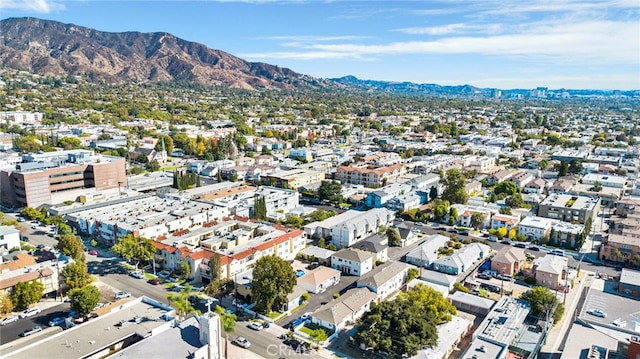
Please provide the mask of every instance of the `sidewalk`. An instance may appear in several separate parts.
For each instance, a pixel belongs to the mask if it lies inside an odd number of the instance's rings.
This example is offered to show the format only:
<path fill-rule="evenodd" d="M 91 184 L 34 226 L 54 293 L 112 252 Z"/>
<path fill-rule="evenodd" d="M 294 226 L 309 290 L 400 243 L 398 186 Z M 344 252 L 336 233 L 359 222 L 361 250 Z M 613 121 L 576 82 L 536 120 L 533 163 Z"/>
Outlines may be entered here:
<path fill-rule="evenodd" d="M 582 270 L 580 274 L 578 285 L 571 290 L 566 296 L 565 310 L 560 323 L 558 323 L 552 327 L 549 333 L 545 345 L 541 348 L 541 353 L 558 353 L 558 349 L 569 327 L 573 321 L 575 311 L 584 287 L 594 277 L 590 276 L 591 272 Z M 562 297 L 558 299 L 562 302 Z"/>

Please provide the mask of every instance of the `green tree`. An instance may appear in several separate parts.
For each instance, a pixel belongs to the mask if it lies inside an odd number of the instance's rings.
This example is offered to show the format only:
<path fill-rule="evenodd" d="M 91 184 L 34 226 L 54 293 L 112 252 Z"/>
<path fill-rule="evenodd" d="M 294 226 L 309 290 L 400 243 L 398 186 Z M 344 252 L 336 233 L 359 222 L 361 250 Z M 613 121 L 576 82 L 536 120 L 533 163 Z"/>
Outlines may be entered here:
<path fill-rule="evenodd" d="M 400 235 L 397 229 L 392 227 L 388 227 L 386 231 L 386 235 L 388 239 L 389 244 L 393 246 L 400 246 L 402 240 Z"/>
<path fill-rule="evenodd" d="M 451 320 L 452 315 L 456 314 L 456 308 L 447 301 L 442 294 L 431 288 L 423 285 L 418 285 L 410 290 L 399 294 L 395 300 L 382 302 L 378 304 L 372 304 L 371 309 L 358 320 L 357 332 L 354 336 L 356 343 L 361 344 L 368 348 L 373 348 L 373 352 L 389 352 L 389 358 L 400 358 L 404 355 L 413 356 L 425 345 L 436 345 L 438 340 L 437 325 L 443 322 Z"/>
<path fill-rule="evenodd" d="M 545 287 L 537 286 L 525 292 L 521 295 L 521 299 L 523 299 L 530 303 L 534 315 L 542 315 L 548 317 L 552 315 L 552 312 L 558 303 L 558 299 L 552 291 Z"/>
<path fill-rule="evenodd" d="M 518 192 L 518 189 L 515 183 L 511 181 L 505 181 L 498 184 L 494 187 L 494 192 L 497 196 L 498 195 L 502 193 L 506 195 L 512 195 Z"/>
<path fill-rule="evenodd" d="M 72 289 L 69 293 L 69 297 L 71 301 L 71 308 L 77 311 L 81 316 L 86 317 L 91 313 L 100 300 L 101 296 L 100 292 L 98 288 L 92 285 L 89 285 L 79 288 Z"/>
<path fill-rule="evenodd" d="M 188 261 L 185 259 L 186 260 L 182 260 L 180 268 L 180 273 L 183 278 L 183 279 L 188 280 L 190 276 L 191 272 L 191 267 Z"/>
<path fill-rule="evenodd" d="M 506 227 L 501 227 L 497 229 L 496 234 L 499 239 L 501 239 L 507 236 L 508 235 L 508 231 Z"/>
<path fill-rule="evenodd" d="M 225 280 L 222 276 L 221 259 L 222 259 L 220 254 L 216 252 L 209 259 L 208 267 L 210 268 L 211 278 L 210 282 L 205 289 L 205 293 L 210 296 L 214 297 L 221 294 L 222 290 L 224 286 Z"/>
<path fill-rule="evenodd" d="M 332 211 L 330 211 L 320 208 L 308 215 L 308 218 L 313 222 L 319 222 L 336 215 L 336 213 Z"/>
<path fill-rule="evenodd" d="M 193 293 L 191 285 L 186 284 L 184 288 L 177 293 L 169 293 L 166 297 L 173 306 L 174 306 L 179 317 L 183 319 L 189 315 L 195 313 L 199 313 L 198 309 L 195 309 L 188 299 Z"/>
<path fill-rule="evenodd" d="M 509 206 L 513 208 L 523 208 L 527 206 L 527 205 L 524 201 L 520 193 L 517 193 L 505 199 L 505 203 Z"/>
<path fill-rule="evenodd" d="M 582 160 L 575 159 L 571 161 L 568 168 L 568 173 L 574 174 L 578 174 L 582 172 L 583 170 Z"/>
<path fill-rule="evenodd" d="M 512 214 L 511 207 L 502 207 L 499 209 L 499 213 L 502 214 L 506 215 L 510 215 Z"/>
<path fill-rule="evenodd" d="M 433 186 L 430 188 L 429 197 L 431 201 L 432 201 L 438 198 L 438 192 L 437 187 Z"/>
<path fill-rule="evenodd" d="M 408 269 L 407 274 L 406 281 L 407 283 L 414 279 L 418 277 L 420 272 L 419 271 L 417 268 L 413 268 L 413 267 Z"/>
<path fill-rule="evenodd" d="M 459 215 L 457 208 L 453 207 L 450 207 L 449 212 L 449 217 L 448 224 L 452 226 L 457 222 Z"/>
<path fill-rule="evenodd" d="M 262 220 L 266 220 L 267 218 L 267 211 L 266 200 L 264 196 L 257 196 L 254 200 L 254 211 L 253 216 L 255 219 Z"/>
<path fill-rule="evenodd" d="M 440 199 L 437 199 L 432 202 L 432 205 L 434 209 L 434 215 L 436 219 L 436 220 L 441 221 L 444 219 L 449 211 L 449 203 L 448 201 L 444 201 Z"/>
<path fill-rule="evenodd" d="M 58 147 L 62 147 L 66 150 L 77 149 L 83 148 L 81 140 L 75 137 L 63 137 L 58 140 Z"/>
<path fill-rule="evenodd" d="M 145 166 L 146 170 L 152 172 L 156 172 L 160 170 L 161 168 L 161 167 L 157 160 L 154 159 L 146 164 Z"/>
<path fill-rule="evenodd" d="M 267 314 L 275 310 L 280 310 L 287 301 L 287 296 L 292 292 L 296 282 L 296 276 L 290 263 L 280 257 L 274 256 L 263 256 L 256 261 L 253 271 L 252 288 L 252 292 L 257 311 L 263 313 Z"/>
<path fill-rule="evenodd" d="M 6 315 L 12 312 L 14 308 L 14 305 L 12 301 L 10 296 L 6 293 L 4 292 L 0 292 L 0 315 Z"/>
<path fill-rule="evenodd" d="M 295 215 L 291 215 L 287 217 L 286 222 L 288 225 L 294 228 L 301 228 L 303 224 L 304 221 L 302 217 Z"/>
<path fill-rule="evenodd" d="M 318 189 L 318 196 L 320 200 L 328 200 L 332 203 L 336 204 L 342 202 L 342 186 L 339 182 L 326 180 L 321 182 L 321 184 Z"/>
<path fill-rule="evenodd" d="M 441 196 L 443 200 L 449 201 L 449 203 L 465 204 L 469 198 L 469 194 L 466 192 L 465 187 L 466 182 L 465 178 L 459 169 L 450 169 L 446 172 L 446 176 L 441 179 L 441 181 L 445 187 L 445 188 Z"/>
<path fill-rule="evenodd" d="M 21 215 L 32 220 L 42 221 L 44 220 L 45 216 L 41 211 L 35 208 L 29 207 L 25 207 L 20 211 Z"/>
<path fill-rule="evenodd" d="M 152 260 L 156 249 L 151 240 L 143 237 L 135 237 L 129 233 L 127 235 L 120 237 L 112 248 L 113 252 L 119 255 L 127 261 L 131 262 L 134 261 L 136 270 L 140 261 Z"/>
<path fill-rule="evenodd" d="M 538 167 L 539 169 L 544 171 L 545 170 L 549 167 L 549 161 L 547 159 L 543 159 L 538 163 Z"/>
<path fill-rule="evenodd" d="M 42 297 L 44 290 L 44 285 L 38 281 L 34 281 L 27 282 L 19 282 L 13 287 L 13 291 L 11 297 L 12 302 L 14 307 L 21 308 L 27 308 L 31 305 L 37 303 Z"/>
<path fill-rule="evenodd" d="M 61 274 L 64 279 L 66 284 L 72 289 L 81 288 L 91 283 L 91 278 L 87 271 L 87 267 L 85 261 L 76 261 L 78 262 L 71 263 L 65 266 Z"/>
<path fill-rule="evenodd" d="M 569 164 L 565 161 L 561 161 L 559 166 L 558 175 L 559 177 L 566 176 L 569 172 Z"/>
<path fill-rule="evenodd" d="M 601 183 L 598 181 L 596 181 L 593 186 L 589 189 L 591 191 L 598 192 L 602 191 L 603 187 Z"/>
<path fill-rule="evenodd" d="M 318 328 L 314 330 L 313 330 L 310 335 L 311 340 L 318 345 L 322 343 L 328 339 L 328 336 L 326 332 L 323 328 Z"/>
<path fill-rule="evenodd" d="M 220 317 L 221 324 L 222 328 L 225 333 L 225 358 L 229 358 L 228 352 L 229 340 L 229 333 L 235 332 L 235 329 L 237 317 L 233 314 L 227 311 L 221 306 L 216 306 L 216 312 Z"/>
<path fill-rule="evenodd" d="M 55 247 L 62 253 L 72 258 L 76 261 L 85 261 L 84 250 L 84 245 L 80 237 L 73 234 L 66 234 L 59 236 L 58 242 Z"/>
<path fill-rule="evenodd" d="M 478 230 L 484 226 L 485 218 L 483 214 L 479 212 L 474 212 L 471 217 L 471 225 L 474 229 Z"/>

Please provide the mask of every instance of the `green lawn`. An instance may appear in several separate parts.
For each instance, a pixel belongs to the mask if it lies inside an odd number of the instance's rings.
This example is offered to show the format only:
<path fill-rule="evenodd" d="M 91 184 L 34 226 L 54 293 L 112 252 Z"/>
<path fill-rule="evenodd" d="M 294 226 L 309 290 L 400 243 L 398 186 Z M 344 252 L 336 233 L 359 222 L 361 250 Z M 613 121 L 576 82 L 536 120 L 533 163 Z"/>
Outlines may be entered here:
<path fill-rule="evenodd" d="M 283 313 L 275 311 L 274 311 L 270 313 L 266 316 L 271 319 L 275 319 L 282 315 Z"/>

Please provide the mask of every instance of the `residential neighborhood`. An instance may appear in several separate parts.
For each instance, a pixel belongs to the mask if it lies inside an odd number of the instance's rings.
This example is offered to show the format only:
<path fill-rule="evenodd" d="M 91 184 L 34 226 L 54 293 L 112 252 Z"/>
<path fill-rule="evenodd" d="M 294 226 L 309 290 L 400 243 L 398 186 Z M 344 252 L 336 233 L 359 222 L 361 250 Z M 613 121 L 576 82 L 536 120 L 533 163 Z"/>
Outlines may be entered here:
<path fill-rule="evenodd" d="M 195 353 L 193 357 L 272 357 L 273 344 L 284 350 L 274 357 L 483 358 L 577 358 L 584 352 L 610 353 L 608 357 L 631 358 L 640 351 L 640 322 L 637 317 L 640 261 L 640 200 L 638 111 L 618 109 L 590 113 L 573 106 L 582 101 L 601 105 L 600 99 L 513 98 L 498 102 L 491 98 L 459 108 L 444 104 L 430 106 L 409 100 L 405 110 L 369 112 L 327 110 L 318 116 L 297 106 L 243 99 L 232 91 L 223 93 L 235 100 L 219 105 L 217 97 L 196 91 L 164 92 L 164 100 L 185 105 L 182 113 L 164 121 L 150 111 L 126 112 L 120 121 L 108 121 L 106 113 L 92 110 L 101 100 L 89 97 L 87 108 L 59 107 L 55 110 L 77 120 L 56 122 L 30 104 L 17 83 L 28 83 L 42 92 L 69 94 L 73 82 L 54 89 L 36 75 L 4 71 L 0 85 L 12 110 L 0 112 L 1 292 L 3 304 L 0 355 L 8 358 L 41 357 L 52 345 L 62 349 L 47 357 L 138 357 L 147 353 Z M 163 114 L 169 105 L 150 92 L 139 98 L 141 108 L 152 105 Z M 438 335 L 417 338 L 400 329 L 418 323 Z M 586 334 L 603 340 L 577 341 L 575 337 Z M 216 114 L 200 109 L 203 102 L 218 109 Z M 168 339 L 178 344 L 163 352 Z M 615 98 L 622 105 L 638 99 Z"/>

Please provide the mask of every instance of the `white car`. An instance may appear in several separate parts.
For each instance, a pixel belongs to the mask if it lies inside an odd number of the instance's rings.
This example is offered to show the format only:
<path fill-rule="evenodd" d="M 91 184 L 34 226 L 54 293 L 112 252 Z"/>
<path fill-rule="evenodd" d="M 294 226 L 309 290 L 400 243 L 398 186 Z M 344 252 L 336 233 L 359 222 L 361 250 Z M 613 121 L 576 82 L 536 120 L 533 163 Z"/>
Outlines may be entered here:
<path fill-rule="evenodd" d="M 38 307 L 34 307 L 26 310 L 20 314 L 20 318 L 24 318 L 33 316 L 40 313 L 41 311 L 42 310 Z"/>
<path fill-rule="evenodd" d="M 135 278 L 141 279 L 144 278 L 144 274 L 140 271 L 133 271 L 129 272 L 129 275 Z"/>
<path fill-rule="evenodd" d="M 7 317 L 0 321 L 0 325 L 4 326 L 5 325 L 18 321 L 19 317 L 17 315 L 13 315 L 8 317 Z"/>
<path fill-rule="evenodd" d="M 264 328 L 262 324 L 258 322 L 250 322 L 248 325 L 249 328 L 257 331 L 262 330 Z"/>
<path fill-rule="evenodd" d="M 251 343 L 245 338 L 240 336 L 235 339 L 234 342 L 241 347 L 248 349 L 251 345 Z"/>
<path fill-rule="evenodd" d="M 591 309 L 586 312 L 588 313 L 595 316 L 603 318 L 606 318 L 607 314 L 603 311 L 598 309 Z"/>
<path fill-rule="evenodd" d="M 125 292 L 122 291 L 115 293 L 115 299 L 122 299 L 131 297 L 131 293 L 129 292 Z"/>

